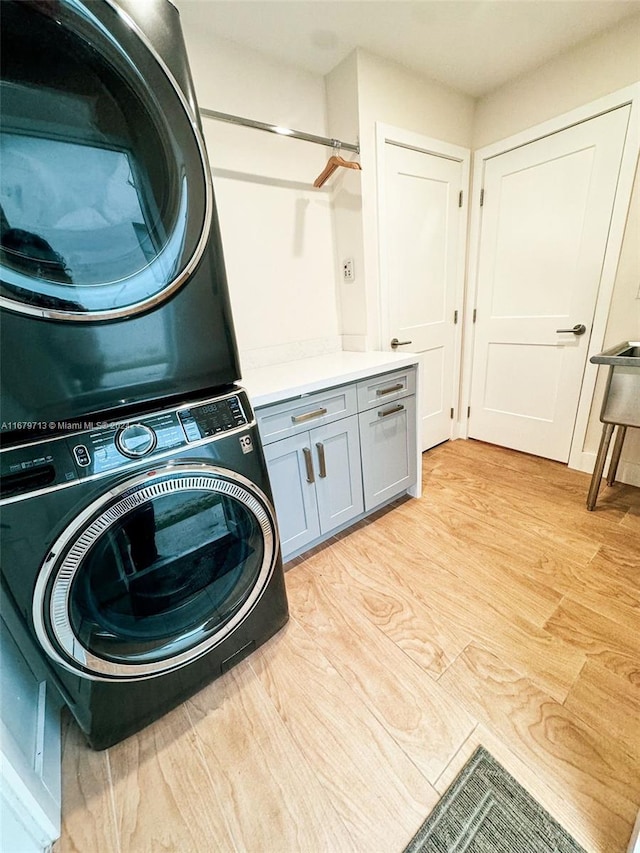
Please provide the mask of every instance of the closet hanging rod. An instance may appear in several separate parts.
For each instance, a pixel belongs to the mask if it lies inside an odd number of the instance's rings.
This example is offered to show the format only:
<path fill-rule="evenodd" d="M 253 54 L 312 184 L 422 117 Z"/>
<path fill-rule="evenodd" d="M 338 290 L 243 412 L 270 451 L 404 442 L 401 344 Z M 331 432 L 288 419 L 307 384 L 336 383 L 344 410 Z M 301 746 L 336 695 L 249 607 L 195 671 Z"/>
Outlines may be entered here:
<path fill-rule="evenodd" d="M 291 137 L 314 143 L 359 153 L 359 145 L 350 143 L 346 143 L 336 139 L 315 135 L 304 132 L 262 122 L 208 109 L 200 108 L 201 116 L 230 123 Z"/>

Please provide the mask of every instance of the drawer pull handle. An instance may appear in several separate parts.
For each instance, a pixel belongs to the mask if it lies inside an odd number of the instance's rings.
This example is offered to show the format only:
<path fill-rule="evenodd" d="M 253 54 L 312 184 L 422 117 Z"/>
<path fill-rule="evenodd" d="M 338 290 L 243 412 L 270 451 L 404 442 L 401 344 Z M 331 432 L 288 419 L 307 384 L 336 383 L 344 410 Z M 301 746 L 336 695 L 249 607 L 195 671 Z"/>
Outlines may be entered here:
<path fill-rule="evenodd" d="M 404 410 L 404 406 L 399 404 L 389 409 L 382 411 L 378 411 L 378 417 L 385 417 L 389 415 L 397 413 Z"/>
<path fill-rule="evenodd" d="M 319 478 L 326 478 L 327 474 L 325 453 L 324 448 L 324 444 L 321 442 L 317 442 L 316 446 L 318 454 L 319 464 Z"/>
<path fill-rule="evenodd" d="M 395 392 L 404 389 L 405 385 L 401 382 L 383 389 L 379 389 L 375 392 L 377 396 L 383 396 L 387 394 Z"/>
<path fill-rule="evenodd" d="M 312 419 L 326 415 L 328 410 L 325 408 L 319 408 L 319 409 L 296 416 L 291 416 L 291 419 L 294 424 L 298 424 L 306 421 Z"/>
<path fill-rule="evenodd" d="M 306 472 L 306 478 L 308 483 L 314 483 L 315 481 L 313 462 L 310 448 L 303 448 L 303 453 L 305 462 Z"/>

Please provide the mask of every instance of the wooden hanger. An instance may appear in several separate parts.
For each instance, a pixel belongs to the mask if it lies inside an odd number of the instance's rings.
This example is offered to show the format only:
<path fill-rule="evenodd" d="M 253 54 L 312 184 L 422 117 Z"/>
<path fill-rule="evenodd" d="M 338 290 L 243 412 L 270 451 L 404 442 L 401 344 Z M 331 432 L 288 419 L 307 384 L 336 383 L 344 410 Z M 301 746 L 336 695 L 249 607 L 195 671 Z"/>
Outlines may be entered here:
<path fill-rule="evenodd" d="M 313 184 L 314 187 L 319 188 L 323 186 L 324 184 L 335 171 L 339 167 L 343 167 L 352 169 L 361 170 L 361 167 L 359 163 L 352 161 L 348 161 L 338 155 L 334 154 L 329 159 L 325 167 L 321 173 L 316 179 Z"/>

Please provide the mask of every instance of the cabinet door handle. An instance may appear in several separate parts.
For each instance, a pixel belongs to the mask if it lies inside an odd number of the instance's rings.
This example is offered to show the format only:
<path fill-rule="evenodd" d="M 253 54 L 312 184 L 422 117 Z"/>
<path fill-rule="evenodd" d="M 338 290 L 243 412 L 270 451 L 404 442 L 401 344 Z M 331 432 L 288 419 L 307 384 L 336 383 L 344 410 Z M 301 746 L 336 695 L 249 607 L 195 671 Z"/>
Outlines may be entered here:
<path fill-rule="evenodd" d="M 401 382 L 383 389 L 379 389 L 375 392 L 377 396 L 381 396 L 401 390 L 405 387 Z"/>
<path fill-rule="evenodd" d="M 328 410 L 325 408 L 319 408 L 319 409 L 296 416 L 291 416 L 291 419 L 294 424 L 298 424 L 317 417 L 320 417 L 326 414 Z"/>
<path fill-rule="evenodd" d="M 394 414 L 403 410 L 404 410 L 404 406 L 399 404 L 389 409 L 382 411 L 378 411 L 378 417 L 385 417 L 389 415 Z"/>
<path fill-rule="evenodd" d="M 305 461 L 307 480 L 308 483 L 314 483 L 315 479 L 312 456 L 310 448 L 303 448 L 303 453 Z"/>
<path fill-rule="evenodd" d="M 316 446 L 318 454 L 319 464 L 319 478 L 326 478 L 327 474 L 325 453 L 324 448 L 324 444 L 321 442 L 317 442 Z"/>

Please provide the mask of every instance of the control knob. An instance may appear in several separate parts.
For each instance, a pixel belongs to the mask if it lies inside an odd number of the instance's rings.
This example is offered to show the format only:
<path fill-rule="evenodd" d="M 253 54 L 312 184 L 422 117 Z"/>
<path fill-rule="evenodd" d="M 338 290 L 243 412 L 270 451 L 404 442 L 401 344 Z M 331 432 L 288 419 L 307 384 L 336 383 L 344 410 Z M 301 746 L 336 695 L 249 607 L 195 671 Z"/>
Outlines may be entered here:
<path fill-rule="evenodd" d="M 157 436 L 153 429 L 143 424 L 131 424 L 119 430 L 115 438 L 115 444 L 120 453 L 130 458 L 139 458 L 149 453 L 156 447 L 157 441 Z"/>

